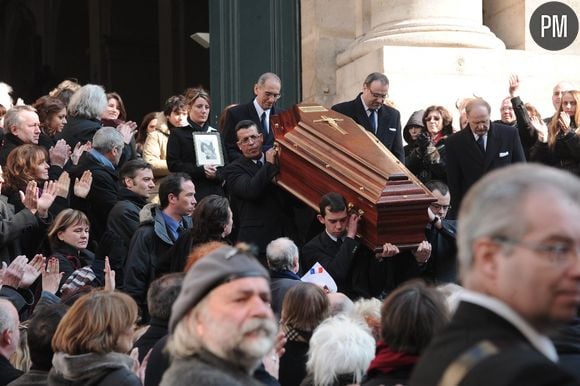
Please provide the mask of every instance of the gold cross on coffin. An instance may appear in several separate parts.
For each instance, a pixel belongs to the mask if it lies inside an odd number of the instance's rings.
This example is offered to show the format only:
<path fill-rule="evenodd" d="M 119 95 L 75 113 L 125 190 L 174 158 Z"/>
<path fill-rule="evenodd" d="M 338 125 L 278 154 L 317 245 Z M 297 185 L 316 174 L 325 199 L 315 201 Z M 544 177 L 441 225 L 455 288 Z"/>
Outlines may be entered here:
<path fill-rule="evenodd" d="M 341 134 L 345 135 L 348 133 L 335 122 L 339 121 L 343 121 L 343 119 L 329 117 L 324 115 L 323 115 L 317 120 L 313 120 L 314 123 L 324 122 L 328 123 L 331 127 L 340 132 Z"/>

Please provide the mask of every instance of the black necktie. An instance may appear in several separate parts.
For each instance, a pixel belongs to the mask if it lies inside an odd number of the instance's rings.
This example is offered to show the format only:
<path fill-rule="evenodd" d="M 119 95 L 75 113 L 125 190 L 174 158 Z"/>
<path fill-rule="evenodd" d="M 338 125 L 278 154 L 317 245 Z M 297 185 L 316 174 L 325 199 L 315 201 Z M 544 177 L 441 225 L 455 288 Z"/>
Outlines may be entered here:
<path fill-rule="evenodd" d="M 368 110 L 371 112 L 369 116 L 369 117 L 371 124 L 371 128 L 372 128 L 374 133 L 376 134 L 377 132 L 377 111 L 373 109 L 372 110 Z"/>
<path fill-rule="evenodd" d="M 256 165 L 260 168 L 262 166 L 262 162 L 263 161 L 259 160 L 257 162 L 256 160 Z"/>
<path fill-rule="evenodd" d="M 337 238 L 336 245 L 337 243 L 338 248 L 340 248 L 343 242 L 342 238 Z"/>
<path fill-rule="evenodd" d="M 264 138 L 268 137 L 269 133 L 268 128 L 266 116 L 266 112 L 263 112 L 261 116 L 261 124 L 264 136 Z"/>
<path fill-rule="evenodd" d="M 485 149 L 484 140 L 483 136 L 479 136 L 477 140 L 477 144 L 483 154 L 485 154 Z"/>

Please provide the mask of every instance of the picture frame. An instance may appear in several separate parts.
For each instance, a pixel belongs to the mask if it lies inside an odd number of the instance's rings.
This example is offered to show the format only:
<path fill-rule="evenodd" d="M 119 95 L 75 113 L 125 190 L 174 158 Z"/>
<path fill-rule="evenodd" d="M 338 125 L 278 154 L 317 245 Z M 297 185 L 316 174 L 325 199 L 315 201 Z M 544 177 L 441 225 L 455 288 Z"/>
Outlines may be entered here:
<path fill-rule="evenodd" d="M 220 135 L 218 132 L 193 132 L 193 143 L 196 160 L 196 166 L 212 165 L 221 166 L 225 165 L 224 159 L 222 143 Z"/>

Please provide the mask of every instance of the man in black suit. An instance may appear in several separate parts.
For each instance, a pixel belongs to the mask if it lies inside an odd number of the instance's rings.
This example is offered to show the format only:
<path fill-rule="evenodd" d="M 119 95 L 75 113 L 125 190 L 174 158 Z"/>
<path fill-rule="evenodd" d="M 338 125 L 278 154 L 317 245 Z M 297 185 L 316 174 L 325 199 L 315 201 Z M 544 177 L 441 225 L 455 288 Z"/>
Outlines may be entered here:
<path fill-rule="evenodd" d="M 382 103 L 388 96 L 389 83 L 388 79 L 384 74 L 375 72 L 368 75 L 363 84 L 363 91 L 354 100 L 340 103 L 332 106 L 332 109 L 350 117 L 356 122 L 375 135 L 385 147 L 391 151 L 403 164 L 404 162 L 404 152 L 402 142 L 400 115 L 399 111 Z"/>
<path fill-rule="evenodd" d="M 450 136 L 446 141 L 447 163 L 447 180 L 451 194 L 451 208 L 448 214 L 448 218 L 455 219 L 462 199 L 470 187 L 486 173 L 492 170 L 518 162 L 525 162 L 525 156 L 518 133 L 518 128 L 490 122 L 490 105 L 484 100 L 479 97 L 470 101 L 466 106 L 468 125 L 465 129 Z"/>
<path fill-rule="evenodd" d="M 275 106 L 276 101 L 280 98 L 281 86 L 280 78 L 276 74 L 268 72 L 261 75 L 254 87 L 254 93 L 256 96 L 253 100 L 245 104 L 236 105 L 227 110 L 225 121 L 223 129 L 225 145 L 229 161 L 232 162 L 236 159 L 242 156 L 237 144 L 236 129 L 236 125 L 243 120 L 249 120 L 255 122 L 256 126 L 263 135 L 263 151 L 266 151 L 273 146 L 274 137 L 273 132 L 270 126 L 270 117 L 283 111 Z"/>
<path fill-rule="evenodd" d="M 394 286 L 393 282 L 394 278 L 389 277 L 389 265 L 383 263 L 382 259 L 387 257 L 391 260 L 406 259 L 407 256 L 392 257 L 400 252 L 395 245 L 385 243 L 382 253 L 376 256 L 356 238 L 360 216 L 355 213 L 348 213 L 345 199 L 339 193 L 331 192 L 322 197 L 319 204 L 320 212 L 317 217 L 326 229 L 311 240 L 302 249 L 302 267 L 306 270 L 310 269 L 317 261 L 321 264 L 335 281 L 339 292 L 345 293 L 351 299 L 362 297 L 378 296 L 387 288 Z"/>
<path fill-rule="evenodd" d="M 566 173 L 546 166 L 519 164 L 490 173 L 475 184 L 463 201 L 460 213 L 458 239 L 461 278 L 466 290 L 459 295 L 459 305 L 449 325 L 437 335 L 422 355 L 411 376 L 410 385 L 460 385 L 464 386 L 487 385 L 503 386 L 512 385 L 579 385 L 580 383 L 558 366 L 558 356 L 553 344 L 545 334 L 558 326 L 570 321 L 577 315 L 580 299 L 580 197 L 580 181 Z"/>
<path fill-rule="evenodd" d="M 265 153 L 262 152 L 263 140 L 263 134 L 259 132 L 257 125 L 253 121 L 243 120 L 236 125 L 237 143 L 243 155 L 223 168 L 227 186 L 231 196 L 231 202 L 237 234 L 237 240 L 255 244 L 259 249 L 259 259 L 263 265 L 267 267 L 265 254 L 268 243 L 276 238 L 284 236 L 294 236 L 293 219 L 288 203 L 289 199 L 286 193 L 273 183 L 272 179 L 280 172 L 276 160 L 277 150 L 273 148 L 268 149 Z"/>

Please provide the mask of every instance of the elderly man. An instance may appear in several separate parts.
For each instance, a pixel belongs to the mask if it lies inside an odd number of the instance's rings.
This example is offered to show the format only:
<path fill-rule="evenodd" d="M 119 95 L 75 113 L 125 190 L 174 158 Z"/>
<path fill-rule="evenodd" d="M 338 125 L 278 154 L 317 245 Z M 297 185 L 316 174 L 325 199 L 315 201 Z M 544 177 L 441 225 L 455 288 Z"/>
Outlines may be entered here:
<path fill-rule="evenodd" d="M 572 376 L 557 366 L 558 357 L 552 343 L 544 334 L 573 319 L 577 314 L 580 303 L 580 263 L 578 259 L 580 248 L 580 180 L 565 172 L 538 165 L 518 165 L 492 173 L 474 185 L 463 202 L 459 216 L 458 243 L 461 278 L 466 290 L 449 325 L 422 355 L 411 378 L 410 385 L 577 385 Z"/>
<path fill-rule="evenodd" d="M 297 274 L 299 270 L 299 253 L 298 248 L 294 242 L 288 238 L 283 237 L 272 241 L 268 245 L 266 251 L 267 262 L 271 278 L 271 288 L 272 296 L 271 307 L 275 314 L 279 317 L 281 312 L 283 299 L 288 290 L 300 282 L 301 278 Z"/>
<path fill-rule="evenodd" d="M 164 373 L 161 386 L 188 385 L 203 378 L 203 385 L 261 385 L 250 375 L 260 364 L 263 357 L 273 348 L 277 330 L 274 316 L 269 305 L 270 299 L 269 276 L 265 268 L 251 255 L 245 251 L 231 247 L 223 247 L 200 259 L 186 275 L 181 292 L 173 306 L 169 325 L 170 333 L 167 349 L 172 357 L 171 367 Z"/>
<path fill-rule="evenodd" d="M 462 199 L 470 187 L 486 173 L 494 169 L 518 162 L 525 162 L 525 155 L 519 137 L 517 128 L 501 124 L 490 122 L 491 107 L 484 99 L 476 98 L 467 103 L 466 108 L 468 127 L 450 136 L 446 141 L 447 161 L 447 180 L 451 196 L 451 207 L 447 216 L 451 219 L 455 219 Z"/>
<path fill-rule="evenodd" d="M 263 136 L 263 150 L 266 151 L 272 147 L 274 139 L 273 131 L 270 127 L 270 117 L 283 111 L 275 106 L 275 104 L 281 96 L 281 80 L 275 73 L 268 72 L 261 75 L 255 85 L 253 90 L 256 97 L 251 101 L 247 103 L 234 106 L 227 110 L 226 116 L 223 129 L 225 145 L 229 161 L 233 161 L 243 155 L 237 145 L 236 126 L 240 121 L 246 120 L 250 120 L 254 122 Z"/>
<path fill-rule="evenodd" d="M 27 105 L 15 106 L 8 110 L 4 118 L 4 128 L 5 134 L 0 154 L 0 165 L 6 165 L 8 155 L 15 148 L 24 144 L 31 144 L 38 145 L 41 132 L 39 118 L 35 108 Z M 58 141 L 54 146 L 49 149 L 49 160 L 51 167 L 49 170 L 50 179 L 58 179 L 63 170 L 63 168 L 69 157 L 70 153 L 70 148 L 65 141 Z"/>
<path fill-rule="evenodd" d="M 0 299 L 0 386 L 4 386 L 23 374 L 23 372 L 14 368 L 9 361 L 10 357 L 15 353 L 20 341 L 19 322 L 19 316 L 17 310 L 11 302 L 5 299 Z"/>
<path fill-rule="evenodd" d="M 341 103 L 332 106 L 332 109 L 350 117 L 356 122 L 375 135 L 385 147 L 391 151 L 400 161 L 404 163 L 404 152 L 402 142 L 400 115 L 399 111 L 394 108 L 384 104 L 385 99 L 388 98 L 389 83 L 388 79 L 384 74 L 375 72 L 368 75 L 363 84 L 363 90 L 354 100 Z"/>
<path fill-rule="evenodd" d="M 121 157 L 124 146 L 123 136 L 114 127 L 103 127 L 96 132 L 92 141 L 92 149 L 82 155 L 77 166 L 71 173 L 71 179 L 80 178 L 83 172 L 87 170 L 91 170 L 93 179 L 90 191 L 85 199 L 73 199 L 71 204 L 73 208 L 85 211 L 90 221 L 91 227 L 91 239 L 99 241 L 105 230 L 109 213 L 118 200 L 119 184 L 116 168 Z"/>

